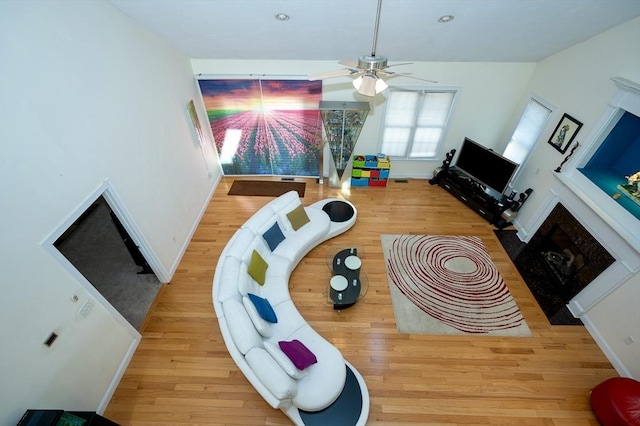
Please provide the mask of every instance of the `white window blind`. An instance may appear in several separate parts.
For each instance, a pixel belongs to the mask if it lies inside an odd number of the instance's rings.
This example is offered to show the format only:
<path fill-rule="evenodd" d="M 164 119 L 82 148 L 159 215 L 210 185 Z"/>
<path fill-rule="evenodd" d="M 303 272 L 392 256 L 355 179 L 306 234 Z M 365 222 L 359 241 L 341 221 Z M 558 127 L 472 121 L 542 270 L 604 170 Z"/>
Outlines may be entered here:
<path fill-rule="evenodd" d="M 411 159 L 425 159 L 437 156 L 442 137 L 453 103 L 455 91 L 432 92 L 428 91 L 407 91 L 391 90 L 386 110 L 380 150 L 391 157 Z"/>
<path fill-rule="evenodd" d="M 542 132 L 552 112 L 551 108 L 532 98 L 525 109 L 513 134 L 503 153 L 504 156 L 519 164 L 523 164 L 532 148 Z"/>

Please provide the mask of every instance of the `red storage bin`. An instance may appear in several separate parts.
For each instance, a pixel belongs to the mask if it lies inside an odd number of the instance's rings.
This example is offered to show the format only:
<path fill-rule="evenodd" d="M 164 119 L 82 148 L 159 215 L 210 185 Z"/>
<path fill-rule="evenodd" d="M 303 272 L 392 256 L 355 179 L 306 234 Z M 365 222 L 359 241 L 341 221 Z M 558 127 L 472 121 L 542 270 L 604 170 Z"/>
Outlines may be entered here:
<path fill-rule="evenodd" d="M 382 187 L 386 187 L 387 183 L 387 180 L 385 179 L 369 179 L 369 186 Z"/>

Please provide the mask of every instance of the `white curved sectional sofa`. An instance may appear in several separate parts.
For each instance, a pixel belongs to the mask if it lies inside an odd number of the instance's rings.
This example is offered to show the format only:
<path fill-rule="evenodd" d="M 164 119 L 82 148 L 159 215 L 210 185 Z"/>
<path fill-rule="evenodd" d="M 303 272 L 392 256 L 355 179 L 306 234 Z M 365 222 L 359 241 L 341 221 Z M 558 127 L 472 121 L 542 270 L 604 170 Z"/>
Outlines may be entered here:
<path fill-rule="evenodd" d="M 343 200 L 353 208 L 353 218 L 343 222 L 332 222 L 322 207 L 335 199 L 325 199 L 306 207 L 302 206 L 297 192 L 291 191 L 269 202 L 242 225 L 235 233 L 222 251 L 215 272 L 213 283 L 213 304 L 226 346 L 233 359 L 243 373 L 260 394 L 272 407 L 281 409 L 295 424 L 304 425 L 299 411 L 316 412 L 327 408 L 340 396 L 345 384 L 347 364 L 354 371 L 363 394 L 363 410 L 357 424 L 364 424 L 368 416 L 369 402 L 366 386 L 358 372 L 345 361 L 338 349 L 312 329 L 296 309 L 290 297 L 288 287 L 291 272 L 308 252 L 319 244 L 349 229 L 355 223 L 357 212 L 353 204 Z M 284 352 L 279 342 L 298 341 L 312 353 L 303 353 L 303 360 L 312 362 L 307 358 L 315 356 L 317 362 L 300 370 Z M 263 319 L 260 313 L 269 312 L 269 305 L 277 318 L 276 324 Z M 328 283 L 318 282 L 318 291 L 324 292 Z M 305 221 L 305 215 L 309 220 L 297 230 L 293 229 Z M 263 285 L 258 283 L 264 279 Z"/>

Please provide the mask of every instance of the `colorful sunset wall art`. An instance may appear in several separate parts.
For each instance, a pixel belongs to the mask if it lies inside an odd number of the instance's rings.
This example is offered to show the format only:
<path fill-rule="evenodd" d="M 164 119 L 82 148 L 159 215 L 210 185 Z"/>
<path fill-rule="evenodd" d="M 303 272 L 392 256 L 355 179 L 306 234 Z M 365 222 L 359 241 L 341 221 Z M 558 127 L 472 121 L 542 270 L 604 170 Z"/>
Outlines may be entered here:
<path fill-rule="evenodd" d="M 224 79 L 226 80 L 201 79 L 199 83 L 209 121 L 225 175 L 285 175 L 318 177 L 319 173 L 319 148 L 322 137 L 322 124 L 318 107 L 321 99 L 322 81 L 288 80 Z"/>

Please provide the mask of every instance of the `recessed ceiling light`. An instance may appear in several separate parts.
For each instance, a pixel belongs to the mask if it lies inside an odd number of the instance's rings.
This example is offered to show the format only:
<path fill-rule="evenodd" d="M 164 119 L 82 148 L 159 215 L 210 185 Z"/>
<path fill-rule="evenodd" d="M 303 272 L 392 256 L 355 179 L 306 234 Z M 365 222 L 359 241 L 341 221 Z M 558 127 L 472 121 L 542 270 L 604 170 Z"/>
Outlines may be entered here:
<path fill-rule="evenodd" d="M 452 15 L 444 15 L 438 18 L 438 20 L 439 23 L 446 23 L 451 22 L 454 18 L 454 16 Z"/>
<path fill-rule="evenodd" d="M 286 21 L 290 19 L 290 16 L 284 13 L 278 13 L 275 15 L 275 19 L 281 21 Z"/>

